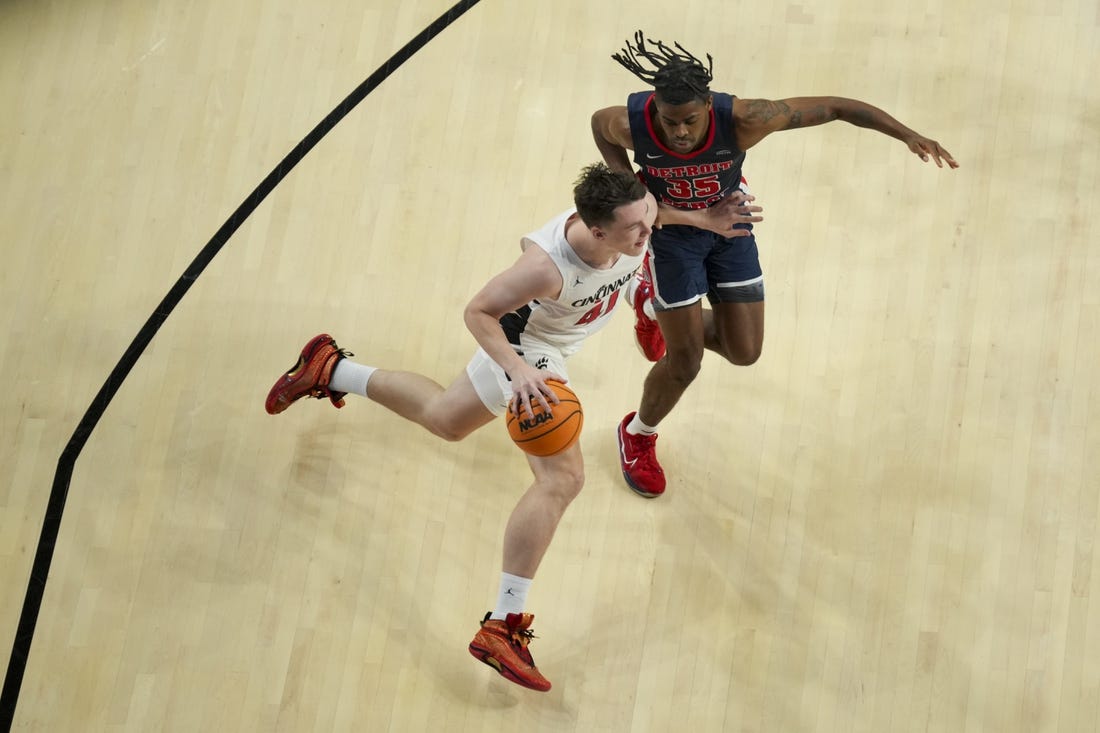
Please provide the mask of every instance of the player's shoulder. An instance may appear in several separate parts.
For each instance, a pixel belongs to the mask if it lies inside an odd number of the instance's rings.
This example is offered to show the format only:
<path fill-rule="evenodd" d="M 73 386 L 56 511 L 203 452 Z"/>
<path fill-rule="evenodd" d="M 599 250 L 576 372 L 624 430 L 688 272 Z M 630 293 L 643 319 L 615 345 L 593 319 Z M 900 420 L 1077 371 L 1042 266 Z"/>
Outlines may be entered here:
<path fill-rule="evenodd" d="M 628 109 L 626 105 L 613 105 L 596 110 L 592 115 L 593 119 L 598 119 L 607 122 L 616 122 L 621 121 L 626 122 L 628 118 Z"/>
<path fill-rule="evenodd" d="M 560 247 L 554 240 L 550 240 L 533 233 L 522 237 L 523 252 L 511 269 L 514 275 L 522 280 L 533 297 L 552 297 L 560 290 L 562 279 L 560 268 L 556 261 L 556 256 L 561 257 L 557 251 Z"/>
<path fill-rule="evenodd" d="M 779 100 L 763 98 L 735 98 L 733 102 L 733 117 L 736 124 L 740 127 L 756 127 L 772 129 L 782 120 L 790 114 L 790 109 L 784 100 Z"/>
<path fill-rule="evenodd" d="M 555 216 L 538 229 L 528 233 L 521 240 L 523 255 L 521 259 L 527 267 L 534 269 L 554 268 L 552 260 L 559 254 L 564 243 L 568 241 L 568 233 L 571 223 L 575 217 L 575 209 L 570 208 Z"/>
<path fill-rule="evenodd" d="M 732 102 L 733 111 L 735 116 L 742 117 L 748 116 L 763 103 L 769 101 L 757 98 L 733 97 Z"/>
<path fill-rule="evenodd" d="M 617 105 L 597 110 L 592 117 L 593 129 L 601 131 L 603 136 L 621 145 L 628 147 L 631 139 L 629 114 L 626 105 Z"/>

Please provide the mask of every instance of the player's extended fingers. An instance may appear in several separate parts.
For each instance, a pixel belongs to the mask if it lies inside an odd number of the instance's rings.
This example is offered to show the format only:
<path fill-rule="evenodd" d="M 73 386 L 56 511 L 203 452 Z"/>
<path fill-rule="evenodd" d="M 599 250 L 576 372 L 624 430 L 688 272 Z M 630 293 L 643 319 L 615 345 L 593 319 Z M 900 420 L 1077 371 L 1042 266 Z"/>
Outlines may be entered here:
<path fill-rule="evenodd" d="M 948 152 L 937 143 L 933 141 L 931 144 L 931 154 L 934 158 L 938 167 L 943 167 L 943 163 L 947 163 L 950 168 L 957 168 L 958 164 L 957 163 Z"/>
<path fill-rule="evenodd" d="M 909 148 L 922 159 L 921 160 L 926 162 L 931 158 L 938 167 L 942 168 L 945 161 L 952 168 L 957 168 L 958 164 L 947 151 L 934 140 L 922 139 L 914 141 Z"/>
<path fill-rule="evenodd" d="M 540 391 L 530 396 L 532 404 L 537 403 L 541 408 L 544 413 L 551 413 L 552 409 L 550 406 L 544 393 Z"/>
<path fill-rule="evenodd" d="M 552 411 L 549 403 L 547 399 L 548 394 L 556 404 L 557 399 L 550 387 L 540 380 L 532 383 L 528 389 L 524 391 L 522 395 L 527 411 L 528 416 L 534 418 L 534 409 L 535 405 L 540 406 L 543 411 L 547 413 Z"/>
<path fill-rule="evenodd" d="M 958 168 L 959 164 L 948 151 L 937 143 L 936 142 L 936 147 L 939 154 L 948 164 L 952 168 Z"/>
<path fill-rule="evenodd" d="M 739 202 L 728 197 L 715 205 L 720 212 L 738 217 L 742 221 L 753 221 L 761 219 L 750 218 L 754 214 L 759 213 L 763 211 L 763 206 L 751 204 L 755 199 L 748 199 Z"/>
<path fill-rule="evenodd" d="M 559 404 L 560 400 L 556 393 L 546 382 L 549 381 L 556 381 L 564 385 L 567 381 L 564 377 L 552 372 L 547 372 L 544 380 L 540 387 L 542 394 L 550 398 L 550 399 L 553 404 Z"/>
<path fill-rule="evenodd" d="M 724 234 L 724 236 L 733 237 L 748 236 L 754 232 L 738 225 L 749 223 L 757 223 L 763 221 L 763 216 L 739 215 L 733 218 L 733 223 L 731 224 L 729 233 Z"/>
<path fill-rule="evenodd" d="M 736 191 L 719 200 L 714 206 L 722 208 L 732 208 L 736 210 L 746 207 L 752 202 L 755 201 L 755 197 L 747 194 L 741 191 Z"/>
<path fill-rule="evenodd" d="M 926 152 L 922 159 L 927 160 L 930 156 L 939 168 L 943 168 L 943 162 L 937 145 L 933 142 L 929 144 L 923 145 L 922 149 Z"/>
<path fill-rule="evenodd" d="M 523 417 L 534 418 L 534 410 L 532 404 L 532 400 L 539 391 L 536 385 L 527 386 L 519 385 L 513 385 L 513 396 L 510 406 L 514 414 L 518 417 Z"/>
<path fill-rule="evenodd" d="M 522 416 L 525 412 L 529 416 L 531 416 L 529 405 L 525 405 L 521 394 L 515 393 L 509 403 L 508 410 L 518 418 Z"/>

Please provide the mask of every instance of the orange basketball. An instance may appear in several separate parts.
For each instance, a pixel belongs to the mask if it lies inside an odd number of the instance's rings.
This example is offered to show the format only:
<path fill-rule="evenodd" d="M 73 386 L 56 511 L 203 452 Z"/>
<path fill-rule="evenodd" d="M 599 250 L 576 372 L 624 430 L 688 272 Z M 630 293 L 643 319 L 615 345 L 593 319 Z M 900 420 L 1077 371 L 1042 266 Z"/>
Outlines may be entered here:
<path fill-rule="evenodd" d="M 583 426 L 583 412 L 579 400 L 574 392 L 564 384 L 550 379 L 547 383 L 558 397 L 560 402 L 556 405 L 550 404 L 551 412 L 547 413 L 537 401 L 532 400 L 533 419 L 525 414 L 517 417 L 510 409 L 507 414 L 507 426 L 510 437 L 523 451 L 531 455 L 542 457 L 550 456 L 565 450 L 576 442 Z"/>

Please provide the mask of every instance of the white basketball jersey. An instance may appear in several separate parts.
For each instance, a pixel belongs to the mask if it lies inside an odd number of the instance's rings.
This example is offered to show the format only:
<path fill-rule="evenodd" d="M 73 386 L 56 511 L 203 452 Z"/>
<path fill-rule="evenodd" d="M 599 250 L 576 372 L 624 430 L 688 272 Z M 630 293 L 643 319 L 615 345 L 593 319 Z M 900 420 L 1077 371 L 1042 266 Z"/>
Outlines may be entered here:
<path fill-rule="evenodd" d="M 525 249 L 533 244 L 545 250 L 562 274 L 563 285 L 560 295 L 555 300 L 539 299 L 501 318 L 500 322 L 510 342 L 520 351 L 526 346 L 552 345 L 565 357 L 575 353 L 584 339 L 606 325 L 613 311 L 626 296 L 621 290 L 631 279 L 644 258 L 644 253 L 636 256 L 621 255 L 610 269 L 595 269 L 583 262 L 565 238 L 565 227 L 576 209 L 570 209 L 557 216 L 541 228 L 524 236 L 520 245 Z"/>

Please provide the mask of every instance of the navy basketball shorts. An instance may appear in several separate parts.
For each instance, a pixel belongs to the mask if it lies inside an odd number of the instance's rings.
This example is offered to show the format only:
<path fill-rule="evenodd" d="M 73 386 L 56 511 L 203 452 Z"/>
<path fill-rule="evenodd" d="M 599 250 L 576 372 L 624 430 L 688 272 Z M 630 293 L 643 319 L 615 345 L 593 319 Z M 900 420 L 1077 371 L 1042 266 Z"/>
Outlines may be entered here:
<path fill-rule="evenodd" d="M 654 310 L 665 311 L 693 304 L 705 296 L 710 303 L 748 303 L 764 301 L 763 276 L 754 235 L 726 238 L 716 233 L 689 226 L 669 225 L 653 231 L 650 241 L 652 273 L 655 293 Z"/>

